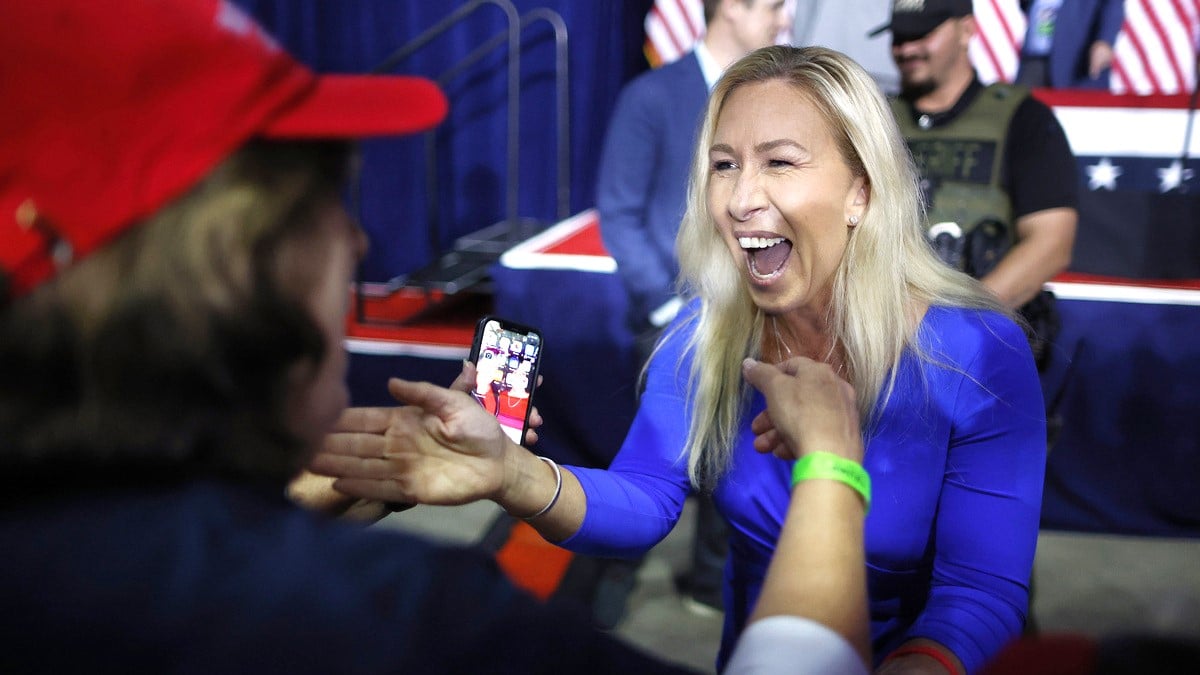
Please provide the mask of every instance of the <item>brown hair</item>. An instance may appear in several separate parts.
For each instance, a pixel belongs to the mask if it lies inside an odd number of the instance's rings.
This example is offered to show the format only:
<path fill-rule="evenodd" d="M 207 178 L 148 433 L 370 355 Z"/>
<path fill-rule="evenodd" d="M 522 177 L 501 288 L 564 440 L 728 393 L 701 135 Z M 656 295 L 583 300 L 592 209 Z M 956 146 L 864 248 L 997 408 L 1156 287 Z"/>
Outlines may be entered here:
<path fill-rule="evenodd" d="M 708 25 L 712 20 L 716 13 L 717 9 L 723 0 L 703 0 L 703 10 L 705 25 Z M 744 4 L 748 6 L 752 5 L 755 0 L 739 0 Z"/>
<path fill-rule="evenodd" d="M 347 167 L 348 146 L 343 143 L 292 143 L 252 142 L 215 169 L 202 183 L 131 231 L 0 312 L 0 471 L 12 475 L 45 472 L 52 466 L 53 474 L 139 467 L 287 479 L 307 460 L 299 441 L 288 431 L 285 419 L 289 374 L 297 364 L 318 363 L 325 355 L 322 337 L 303 301 L 304 292 L 275 268 L 275 254 L 283 242 L 312 231 L 319 208 L 335 199 Z"/>

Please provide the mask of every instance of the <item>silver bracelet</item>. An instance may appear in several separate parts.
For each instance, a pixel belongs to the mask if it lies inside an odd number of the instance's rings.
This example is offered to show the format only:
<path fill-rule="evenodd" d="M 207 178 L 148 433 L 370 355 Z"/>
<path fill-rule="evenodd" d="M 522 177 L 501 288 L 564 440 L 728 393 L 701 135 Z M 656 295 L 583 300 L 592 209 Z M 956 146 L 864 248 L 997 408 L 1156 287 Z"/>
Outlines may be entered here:
<path fill-rule="evenodd" d="M 545 456 L 538 456 L 538 459 L 542 460 L 549 464 L 555 473 L 556 485 L 554 493 L 551 499 L 547 505 L 537 512 L 521 519 L 528 521 L 535 519 L 545 514 L 553 508 L 560 496 L 563 482 L 561 470 L 557 463 Z"/>

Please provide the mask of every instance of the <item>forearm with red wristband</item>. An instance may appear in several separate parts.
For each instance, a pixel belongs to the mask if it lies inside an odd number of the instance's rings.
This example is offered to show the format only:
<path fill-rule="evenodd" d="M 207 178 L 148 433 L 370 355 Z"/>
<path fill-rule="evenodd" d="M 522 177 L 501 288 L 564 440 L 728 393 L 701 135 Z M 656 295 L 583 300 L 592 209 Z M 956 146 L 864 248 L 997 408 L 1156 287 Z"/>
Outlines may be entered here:
<path fill-rule="evenodd" d="M 958 675 L 959 671 L 955 666 L 950 656 L 943 651 L 931 646 L 925 645 L 911 645 L 907 646 L 903 646 L 894 651 L 885 658 L 883 664 L 901 657 L 913 655 L 923 655 L 935 660 L 942 666 L 949 675 Z"/>

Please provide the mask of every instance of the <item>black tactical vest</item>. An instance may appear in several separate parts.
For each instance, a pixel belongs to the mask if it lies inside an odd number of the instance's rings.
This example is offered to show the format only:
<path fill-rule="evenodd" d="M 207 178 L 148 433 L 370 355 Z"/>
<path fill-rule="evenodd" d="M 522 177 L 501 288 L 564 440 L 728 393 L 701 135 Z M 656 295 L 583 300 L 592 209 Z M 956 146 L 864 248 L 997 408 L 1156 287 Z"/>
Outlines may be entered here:
<path fill-rule="evenodd" d="M 994 83 L 984 89 L 969 106 L 948 123 L 930 128 L 922 128 L 914 119 L 914 111 L 908 102 L 898 98 L 891 100 L 894 113 L 912 154 L 921 177 L 922 195 L 932 240 L 938 248 L 937 235 L 947 233 L 956 241 L 957 251 L 949 253 L 939 252 L 947 262 L 977 277 L 985 275 L 1016 239 L 1010 197 L 1001 184 L 1004 149 L 1010 121 L 1018 106 L 1028 95 L 1028 88 Z M 971 241 L 981 243 L 991 240 L 992 246 L 977 246 L 963 245 Z M 971 264 L 971 256 L 978 258 Z"/>
<path fill-rule="evenodd" d="M 914 111 L 907 102 L 897 98 L 892 98 L 892 108 L 921 176 L 922 196 L 927 213 L 928 233 L 932 246 L 943 261 L 977 278 L 984 277 L 1017 241 L 1010 197 L 1001 186 L 1001 170 L 1006 139 L 1012 115 L 1029 94 L 1028 88 L 1003 84 L 989 85 L 965 110 L 946 123 L 926 130 L 914 121 Z M 1052 292 L 1043 291 L 1018 310 L 1028 323 L 1028 336 L 1039 370 L 1044 369 L 1060 325 Z"/>

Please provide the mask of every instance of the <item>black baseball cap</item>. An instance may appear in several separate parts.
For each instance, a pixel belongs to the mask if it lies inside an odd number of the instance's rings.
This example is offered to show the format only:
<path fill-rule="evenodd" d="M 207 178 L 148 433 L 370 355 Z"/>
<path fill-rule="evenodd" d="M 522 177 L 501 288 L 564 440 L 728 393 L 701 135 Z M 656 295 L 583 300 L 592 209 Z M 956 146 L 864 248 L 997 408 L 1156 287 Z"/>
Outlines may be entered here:
<path fill-rule="evenodd" d="M 869 38 L 889 30 L 893 33 L 893 42 L 920 39 L 949 19 L 967 16 L 973 14 L 972 0 L 894 0 L 891 18 L 889 22 L 868 33 Z"/>

